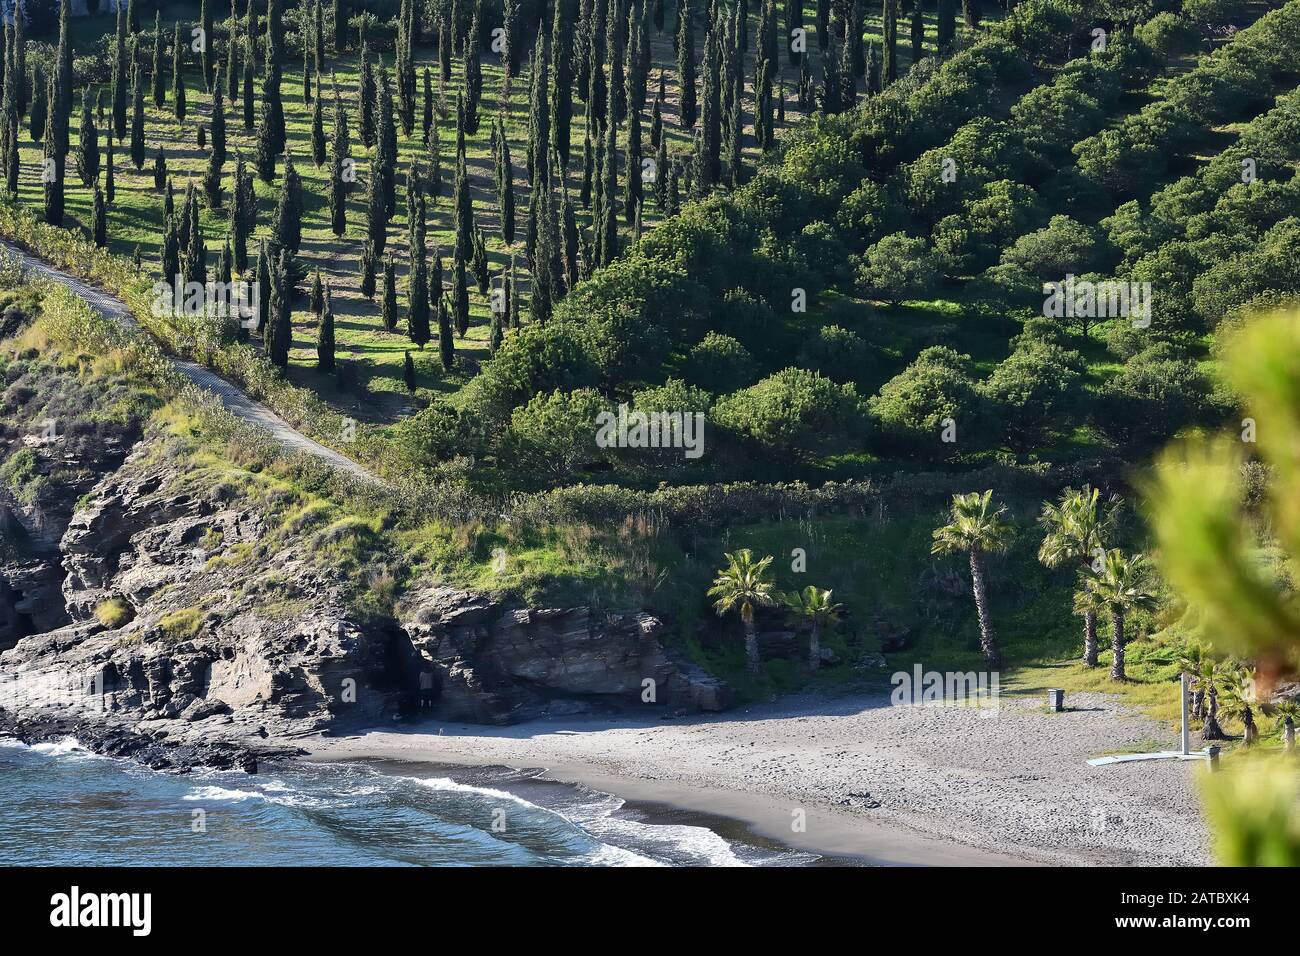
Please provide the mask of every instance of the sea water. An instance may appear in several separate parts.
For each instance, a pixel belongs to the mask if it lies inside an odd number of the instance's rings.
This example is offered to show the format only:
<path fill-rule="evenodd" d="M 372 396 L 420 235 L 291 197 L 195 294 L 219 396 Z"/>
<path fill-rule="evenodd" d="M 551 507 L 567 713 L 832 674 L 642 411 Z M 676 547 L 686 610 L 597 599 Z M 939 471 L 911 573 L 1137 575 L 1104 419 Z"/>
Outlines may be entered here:
<path fill-rule="evenodd" d="M 619 797 L 537 779 L 536 773 L 495 768 L 426 768 L 416 765 L 282 763 L 253 776 L 236 771 L 173 774 L 151 771 L 133 762 L 94 755 L 71 740 L 31 746 L 0 739 L 0 865 L 502 865 L 533 866 L 814 865 L 832 862 L 763 841 L 724 836 L 697 816 L 628 806 Z"/>

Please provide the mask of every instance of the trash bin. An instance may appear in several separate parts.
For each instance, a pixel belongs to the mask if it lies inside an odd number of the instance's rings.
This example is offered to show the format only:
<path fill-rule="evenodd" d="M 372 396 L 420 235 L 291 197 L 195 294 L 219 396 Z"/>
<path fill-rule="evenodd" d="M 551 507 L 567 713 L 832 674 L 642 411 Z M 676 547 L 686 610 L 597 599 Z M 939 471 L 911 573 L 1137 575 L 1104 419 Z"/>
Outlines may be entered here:
<path fill-rule="evenodd" d="M 1064 708 L 1064 689 L 1048 689 L 1047 694 L 1049 711 L 1054 712 L 1062 712 Z"/>

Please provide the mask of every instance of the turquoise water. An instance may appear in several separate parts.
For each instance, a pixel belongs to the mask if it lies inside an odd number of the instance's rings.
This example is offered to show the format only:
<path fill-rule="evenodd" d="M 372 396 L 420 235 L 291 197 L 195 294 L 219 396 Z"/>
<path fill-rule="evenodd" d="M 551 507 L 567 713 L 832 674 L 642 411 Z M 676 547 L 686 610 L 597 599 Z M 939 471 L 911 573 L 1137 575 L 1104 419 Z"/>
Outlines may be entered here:
<path fill-rule="evenodd" d="M 570 866 L 709 865 L 804 865 L 821 863 L 817 857 L 722 834 L 696 817 L 631 808 L 617 797 L 539 780 L 526 772 L 353 764 L 287 764 L 264 773 L 216 772 L 177 775 L 152 772 L 134 763 L 92 755 L 71 741 L 31 746 L 0 740 L 0 864 L 11 865 L 559 865 Z"/>

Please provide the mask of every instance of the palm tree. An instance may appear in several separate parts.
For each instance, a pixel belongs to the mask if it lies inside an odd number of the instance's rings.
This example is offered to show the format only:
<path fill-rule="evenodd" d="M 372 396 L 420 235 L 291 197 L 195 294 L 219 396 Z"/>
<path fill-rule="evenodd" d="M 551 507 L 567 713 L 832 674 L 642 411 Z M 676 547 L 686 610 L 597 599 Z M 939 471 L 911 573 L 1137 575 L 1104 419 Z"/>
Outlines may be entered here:
<path fill-rule="evenodd" d="M 1009 544 L 1011 529 L 1005 517 L 1006 506 L 993 506 L 991 489 L 981 493 L 974 492 L 953 497 L 948 523 L 933 531 L 932 554 L 968 553 L 979 626 L 981 647 L 988 667 L 999 667 L 1000 658 L 988 610 L 987 591 L 983 558 L 985 554 L 1004 552 Z"/>
<path fill-rule="evenodd" d="M 1226 717 L 1240 721 L 1244 729 L 1244 743 L 1247 747 L 1254 743 L 1258 736 L 1258 729 L 1254 718 L 1255 696 L 1255 673 L 1252 667 L 1231 661 L 1225 669 L 1223 687 L 1220 708 Z"/>
<path fill-rule="evenodd" d="M 1202 661 L 1198 679 L 1205 691 L 1202 734 L 1202 740 L 1221 740 L 1227 737 L 1219 723 L 1219 691 L 1224 679 L 1225 665 L 1207 654 Z"/>
<path fill-rule="evenodd" d="M 1293 753 L 1295 748 L 1295 732 L 1296 724 L 1300 722 L 1300 703 L 1293 699 L 1288 699 L 1271 705 L 1268 709 L 1283 731 L 1284 752 Z"/>
<path fill-rule="evenodd" d="M 1198 642 L 1190 642 L 1184 646 L 1178 660 L 1180 672 L 1188 674 L 1190 678 L 1189 684 L 1192 694 L 1191 712 L 1193 717 L 1203 720 L 1205 713 L 1206 684 L 1202 674 L 1209 656 L 1204 646 Z"/>
<path fill-rule="evenodd" d="M 839 617 L 843 609 L 842 605 L 832 601 L 833 592 L 829 590 L 821 590 L 810 584 L 800 592 L 781 594 L 781 599 L 796 619 L 807 620 L 810 625 L 809 648 L 809 670 L 818 670 L 820 663 L 820 652 L 819 631 L 821 626 L 835 622 Z"/>
<path fill-rule="evenodd" d="M 745 633 L 745 645 L 748 670 L 757 672 L 760 665 L 754 623 L 755 606 L 771 606 L 775 601 L 772 593 L 773 585 L 767 570 L 774 557 L 769 555 L 755 561 L 751 550 L 746 548 L 724 555 L 728 565 L 718 571 L 708 596 L 715 598 L 713 607 L 720 617 L 738 608 Z"/>
<path fill-rule="evenodd" d="M 1058 504 L 1044 503 L 1038 522 L 1045 529 L 1038 555 L 1040 562 L 1051 569 L 1074 564 L 1086 570 L 1096 555 L 1104 549 L 1103 537 L 1113 526 L 1121 500 L 1113 495 L 1102 507 L 1098 489 L 1084 486 L 1082 490 L 1067 488 L 1063 491 Z M 1089 667 L 1097 667 L 1097 648 L 1096 611 L 1089 607 L 1083 610 L 1084 626 L 1083 663 Z"/>
<path fill-rule="evenodd" d="M 1095 612 L 1109 614 L 1112 628 L 1112 655 L 1111 679 L 1119 681 L 1125 680 L 1125 618 L 1132 611 L 1154 607 L 1155 595 L 1148 586 L 1148 563 L 1142 555 L 1125 556 L 1119 549 L 1110 549 L 1100 561 L 1100 570 L 1091 572 L 1085 577 L 1083 589 L 1075 595 L 1075 611 L 1083 612 L 1090 608 Z"/>

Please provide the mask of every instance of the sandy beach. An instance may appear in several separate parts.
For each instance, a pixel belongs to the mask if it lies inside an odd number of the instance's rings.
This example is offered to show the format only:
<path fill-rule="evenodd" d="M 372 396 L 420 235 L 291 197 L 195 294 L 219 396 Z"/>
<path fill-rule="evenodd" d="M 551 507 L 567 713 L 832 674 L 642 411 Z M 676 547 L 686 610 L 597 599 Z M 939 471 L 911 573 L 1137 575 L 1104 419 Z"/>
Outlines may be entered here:
<path fill-rule="evenodd" d="M 1212 863 L 1194 784 L 1201 763 L 1166 761 L 1088 767 L 1088 758 L 1174 739 L 1172 731 L 1101 694 L 1073 694 L 1066 713 L 1046 713 L 1040 697 L 1003 699 L 996 712 L 960 707 L 893 707 L 884 693 L 829 698 L 801 695 L 716 715 L 638 720 L 633 716 L 543 720 L 506 728 L 429 722 L 304 742 L 314 760 L 380 760 L 545 769 L 549 778 L 623 796 L 738 819 L 755 832 L 798 848 L 886 865 L 1012 865 L 1016 864 L 1189 865 Z"/>

